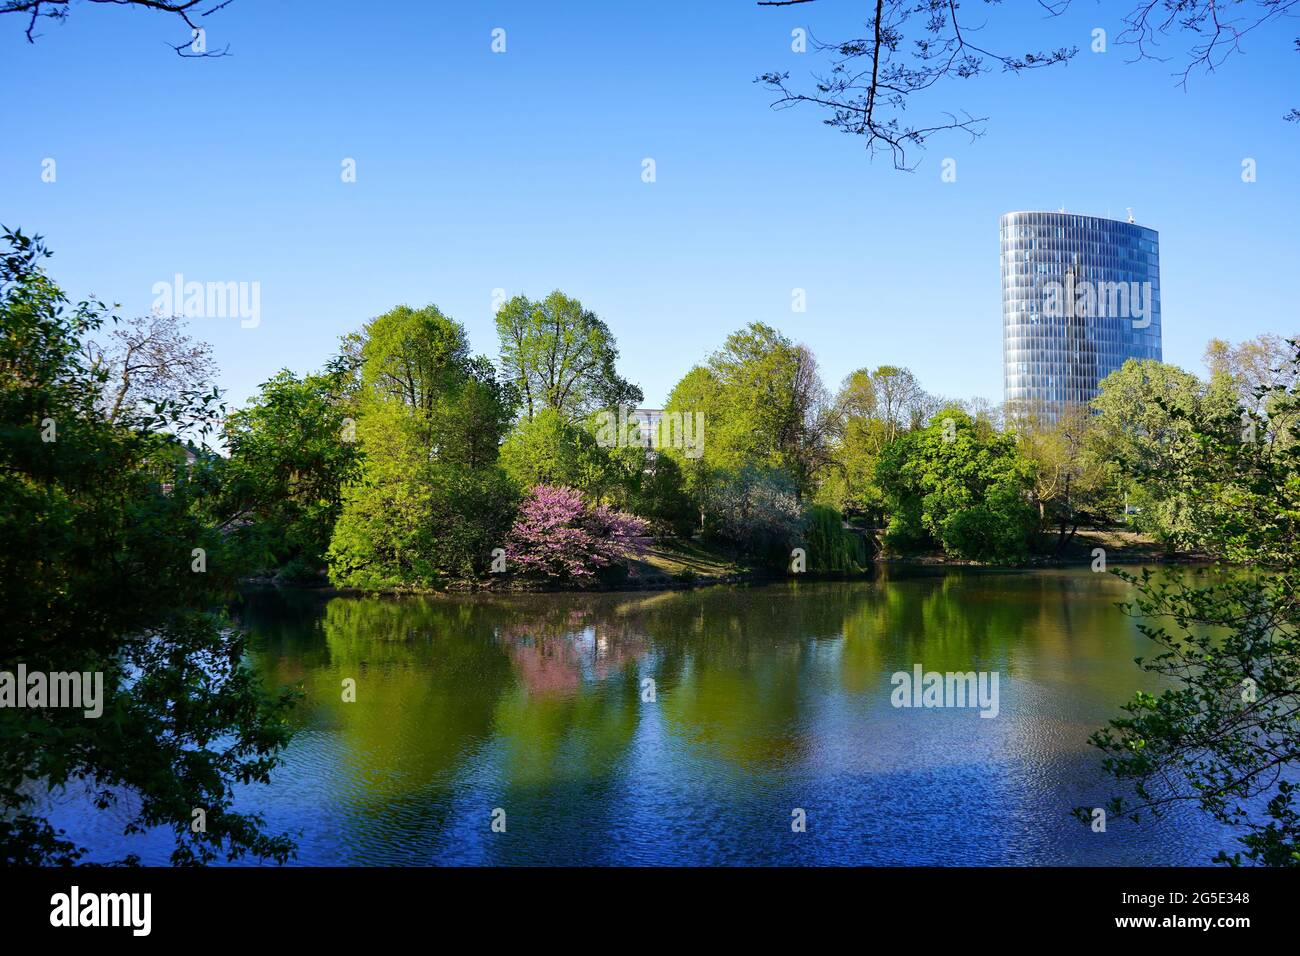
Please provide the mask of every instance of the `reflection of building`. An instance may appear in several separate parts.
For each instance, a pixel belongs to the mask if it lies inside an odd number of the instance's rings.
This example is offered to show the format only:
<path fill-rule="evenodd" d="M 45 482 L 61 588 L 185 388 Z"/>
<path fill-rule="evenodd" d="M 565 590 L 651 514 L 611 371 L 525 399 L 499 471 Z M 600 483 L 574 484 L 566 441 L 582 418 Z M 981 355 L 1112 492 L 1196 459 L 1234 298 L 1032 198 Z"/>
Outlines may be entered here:
<path fill-rule="evenodd" d="M 1050 417 L 1064 404 L 1085 404 L 1098 393 L 1098 383 L 1130 358 L 1162 360 L 1158 232 L 1132 223 L 1062 212 L 1013 212 L 1001 216 L 1000 228 L 1003 341 L 1004 398 L 1012 410 L 1033 407 Z"/>
<path fill-rule="evenodd" d="M 538 622 L 499 632 L 516 669 L 519 680 L 532 694 L 565 696 L 574 694 L 585 684 L 603 681 L 637 666 L 650 652 L 646 639 L 624 624 L 617 626 L 600 623 L 587 623 L 585 614 L 573 612 L 568 620 L 555 627 L 545 622 Z"/>

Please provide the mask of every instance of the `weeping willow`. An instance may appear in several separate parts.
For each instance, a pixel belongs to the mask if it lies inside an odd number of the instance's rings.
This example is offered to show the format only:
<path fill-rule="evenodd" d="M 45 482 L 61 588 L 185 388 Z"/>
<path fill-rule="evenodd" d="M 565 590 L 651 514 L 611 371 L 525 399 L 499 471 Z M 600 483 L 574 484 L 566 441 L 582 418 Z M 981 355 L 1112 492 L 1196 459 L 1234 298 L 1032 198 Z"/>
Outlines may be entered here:
<path fill-rule="evenodd" d="M 868 569 L 871 559 L 866 537 L 844 529 L 841 513 L 833 507 L 815 504 L 809 511 L 806 538 L 809 571 L 817 572 L 862 573 Z"/>

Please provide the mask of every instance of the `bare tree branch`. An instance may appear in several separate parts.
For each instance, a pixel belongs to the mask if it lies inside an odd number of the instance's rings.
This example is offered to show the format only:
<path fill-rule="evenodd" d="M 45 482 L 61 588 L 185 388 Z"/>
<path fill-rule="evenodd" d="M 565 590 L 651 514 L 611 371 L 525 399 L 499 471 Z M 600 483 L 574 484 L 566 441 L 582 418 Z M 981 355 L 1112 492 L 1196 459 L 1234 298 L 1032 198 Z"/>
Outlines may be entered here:
<path fill-rule="evenodd" d="M 220 50 L 196 50 L 194 44 L 199 27 L 195 19 L 209 16 L 229 5 L 234 0 L 84 0 L 90 3 L 135 7 L 167 13 L 179 17 L 190 31 L 190 38 L 179 44 L 169 45 L 180 56 L 190 58 L 220 57 L 229 54 L 229 45 Z M 62 21 L 70 14 L 71 0 L 0 0 L 0 14 L 20 14 L 29 17 L 25 33 L 28 43 L 34 43 L 39 34 L 35 32 L 40 18 Z"/>
<path fill-rule="evenodd" d="M 968 79 L 990 71 L 999 63 L 1003 71 L 1017 72 L 1067 62 L 1077 51 L 1077 47 L 1028 52 L 1019 56 L 996 53 L 972 41 L 972 36 L 982 28 L 962 22 L 956 0 L 876 0 L 864 37 L 831 43 L 812 39 L 815 49 L 832 55 L 830 74 L 815 76 L 812 90 L 795 90 L 788 84 L 789 72 L 768 72 L 755 79 L 779 95 L 771 106 L 780 109 L 807 102 L 831 111 L 825 123 L 847 134 L 865 136 L 868 153 L 889 152 L 897 169 L 910 170 L 908 149 L 923 146 L 929 137 L 942 131 L 963 130 L 973 138 L 982 135 L 986 117 L 975 117 L 963 110 L 960 116 L 944 109 L 932 123 L 906 123 L 903 116 L 912 98 L 948 78 Z M 763 5 L 784 5 L 774 1 Z"/>
<path fill-rule="evenodd" d="M 815 50 L 829 55 L 830 73 L 813 75 L 811 87 L 793 88 L 787 72 L 766 72 L 754 80 L 776 93 L 774 110 L 807 103 L 829 112 L 822 122 L 847 134 L 864 136 L 868 153 L 889 152 L 897 169 L 914 170 L 908 150 L 923 147 L 930 136 L 960 129 L 974 138 L 982 135 L 985 118 L 942 110 L 932 123 L 908 123 L 903 116 L 916 96 L 950 79 L 969 79 L 999 68 L 1004 72 L 1019 72 L 1068 62 L 1078 51 L 1077 46 L 1031 51 L 1019 56 L 999 53 L 973 41 L 973 35 L 983 28 L 969 25 L 955 0 L 874 0 L 864 36 L 836 42 L 822 42 L 809 36 Z M 1159 40 L 1182 34 L 1192 38 L 1183 69 L 1174 74 L 1183 88 L 1196 71 L 1212 73 L 1232 54 L 1243 52 L 1242 39 L 1271 23 L 1300 14 L 1300 0 L 1139 0 L 1123 19 L 1125 27 L 1115 42 L 1133 46 L 1136 59 L 1166 60 L 1156 55 Z M 1072 0 L 1036 0 L 1049 19 L 1062 15 Z M 757 0 L 757 5 L 773 7 L 810 3 L 816 0 Z M 1300 107 L 1283 116 L 1287 121 L 1300 122 Z M 982 0 L 987 5 L 998 5 L 1002 0 Z"/>
<path fill-rule="evenodd" d="M 205 389 L 216 375 L 211 346 L 191 339 L 183 330 L 183 320 L 176 316 L 152 313 L 117 323 L 103 340 L 87 340 L 82 347 L 87 367 L 104 376 L 104 388 L 100 404 L 106 419 L 116 422 L 124 415 L 132 415 L 142 408 L 165 400 L 178 401 L 185 393 Z"/>

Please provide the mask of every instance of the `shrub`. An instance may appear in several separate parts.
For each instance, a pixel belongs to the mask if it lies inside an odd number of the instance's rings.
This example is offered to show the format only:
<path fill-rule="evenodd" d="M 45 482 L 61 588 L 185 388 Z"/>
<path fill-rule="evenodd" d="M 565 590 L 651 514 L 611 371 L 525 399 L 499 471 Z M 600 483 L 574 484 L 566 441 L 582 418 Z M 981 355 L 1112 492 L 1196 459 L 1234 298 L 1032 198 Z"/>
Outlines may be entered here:
<path fill-rule="evenodd" d="M 590 506 L 580 491 L 563 486 L 537 485 L 527 495 L 507 539 L 507 562 L 523 574 L 582 584 L 594 584 L 603 570 L 618 565 L 631 554 L 639 553 L 641 545 L 637 538 L 646 532 L 646 522 L 603 505 Z"/>

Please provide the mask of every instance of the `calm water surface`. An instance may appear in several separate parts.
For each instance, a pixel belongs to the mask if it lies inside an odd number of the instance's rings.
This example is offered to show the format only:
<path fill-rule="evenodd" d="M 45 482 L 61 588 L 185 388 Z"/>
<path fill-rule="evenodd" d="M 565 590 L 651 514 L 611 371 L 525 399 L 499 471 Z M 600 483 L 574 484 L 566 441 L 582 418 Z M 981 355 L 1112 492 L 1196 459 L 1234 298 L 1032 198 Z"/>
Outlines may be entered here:
<path fill-rule="evenodd" d="M 1138 689 L 1153 689 L 1132 661 L 1151 647 L 1114 603 L 1129 596 L 1123 581 L 1084 569 L 1011 573 L 953 572 L 861 582 L 805 583 L 653 593 L 380 599 L 269 592 L 250 594 L 236 613 L 255 635 L 255 664 L 270 685 L 299 685 L 306 695 L 295 716 L 297 735 L 271 785 L 241 791 L 241 808 L 262 811 L 271 828 L 296 835 L 302 864 L 1205 864 L 1230 838 L 1188 810 L 1137 826 L 1114 820 L 1098 835 L 1072 818 L 1071 807 L 1100 804 L 1111 793 L 1086 738 Z M 920 663 L 929 671 L 998 671 L 1001 713 L 987 720 L 974 709 L 901 709 L 891 706 L 891 675 Z M 166 863 L 171 838 L 157 833 L 126 841 L 113 815 L 65 809 L 59 822 L 109 858 L 132 849 L 148 862 Z M 506 810 L 507 832 L 490 832 L 492 809 Z M 806 811 L 807 833 L 791 832 L 791 809 Z M 357 702 L 342 702 L 343 679 L 357 680 Z M 642 702 L 643 679 L 653 678 L 656 700 Z"/>

